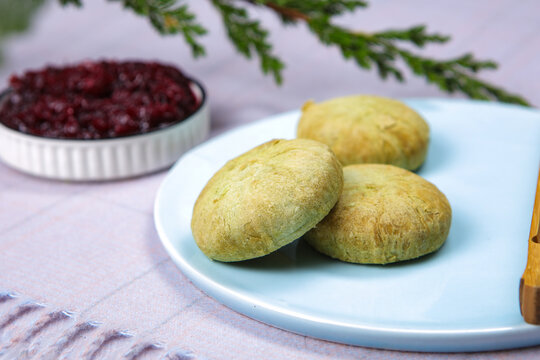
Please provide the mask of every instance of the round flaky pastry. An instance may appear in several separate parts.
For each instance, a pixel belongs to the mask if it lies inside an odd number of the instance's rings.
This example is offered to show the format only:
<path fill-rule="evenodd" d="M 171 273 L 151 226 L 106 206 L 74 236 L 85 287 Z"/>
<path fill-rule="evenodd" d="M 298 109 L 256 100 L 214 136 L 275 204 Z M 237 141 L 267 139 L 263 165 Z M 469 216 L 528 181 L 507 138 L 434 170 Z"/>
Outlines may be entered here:
<path fill-rule="evenodd" d="M 325 217 L 336 203 L 342 190 L 343 182 L 342 166 L 327 145 L 315 141 L 303 139 L 293 140 L 273 140 L 263 144 L 226 163 L 207 183 L 195 203 L 191 226 L 195 241 L 204 254 L 212 259 L 229 262 L 256 258 L 270 253 L 300 237 Z"/>
<path fill-rule="evenodd" d="M 374 164 L 349 165 L 343 168 L 344 184 L 342 195 L 334 208 L 316 227 L 305 234 L 304 239 L 320 252 L 343 261 L 358 263 L 384 264 L 416 258 L 439 249 L 447 238 L 451 222 L 451 208 L 444 194 L 431 183 L 411 172 L 391 165 Z"/>
<path fill-rule="evenodd" d="M 410 170 L 416 169 L 424 162 L 429 142 L 429 127 L 423 118 L 416 112 L 400 101 L 374 96 L 359 95 L 336 98 L 321 103 L 307 102 L 302 109 L 302 115 L 297 128 L 297 137 L 317 140 L 330 146 L 343 166 L 362 163 L 379 163 L 395 165 Z"/>

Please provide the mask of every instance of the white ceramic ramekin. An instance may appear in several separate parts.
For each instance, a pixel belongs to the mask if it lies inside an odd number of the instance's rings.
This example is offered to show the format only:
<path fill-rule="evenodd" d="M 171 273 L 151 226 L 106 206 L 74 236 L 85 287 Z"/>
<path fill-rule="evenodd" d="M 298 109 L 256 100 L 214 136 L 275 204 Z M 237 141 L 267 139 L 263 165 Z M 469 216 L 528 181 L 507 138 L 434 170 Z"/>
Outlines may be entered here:
<path fill-rule="evenodd" d="M 205 140 L 209 132 L 210 120 L 207 97 L 203 88 L 198 82 L 192 80 L 192 89 L 200 101 L 200 108 L 185 120 L 167 127 L 142 134 L 110 139 L 84 140 L 54 139 L 25 134 L 11 129 L 0 123 L 0 159 L 9 166 L 26 173 L 41 177 L 64 180 L 81 181 L 110 180 L 131 177 L 153 172 L 170 166 L 186 151 Z"/>

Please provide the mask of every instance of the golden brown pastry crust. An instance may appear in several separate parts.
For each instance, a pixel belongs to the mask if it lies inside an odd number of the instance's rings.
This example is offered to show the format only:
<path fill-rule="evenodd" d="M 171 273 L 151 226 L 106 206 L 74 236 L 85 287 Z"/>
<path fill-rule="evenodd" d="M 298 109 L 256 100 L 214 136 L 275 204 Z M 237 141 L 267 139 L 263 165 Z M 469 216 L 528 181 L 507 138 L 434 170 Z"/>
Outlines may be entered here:
<path fill-rule="evenodd" d="M 347 262 L 383 264 L 416 258 L 434 251 L 440 248 L 448 236 L 451 220 L 451 207 L 444 194 L 437 189 L 432 183 L 409 171 L 391 165 L 373 164 L 363 164 L 343 167 L 344 179 L 344 188 L 339 201 L 326 218 L 304 235 L 304 239 L 319 251 L 330 256 Z"/>
<path fill-rule="evenodd" d="M 303 139 L 273 140 L 261 145 L 226 163 L 208 182 L 195 203 L 191 225 L 194 238 L 200 249 L 210 258 L 221 261 L 239 261 L 258 257 L 268 254 L 300 237 L 328 214 L 339 198 L 343 184 L 343 177 L 341 165 L 328 146 L 315 141 Z"/>
<path fill-rule="evenodd" d="M 318 104 L 310 101 L 303 106 L 302 115 L 297 128 L 297 137 L 316 140 L 329 145 L 339 159 L 343 166 L 361 163 L 381 163 L 394 165 L 411 170 L 417 169 L 425 160 L 429 141 L 429 127 L 420 115 L 400 101 L 381 97 L 362 95 L 356 95 L 332 99 Z"/>

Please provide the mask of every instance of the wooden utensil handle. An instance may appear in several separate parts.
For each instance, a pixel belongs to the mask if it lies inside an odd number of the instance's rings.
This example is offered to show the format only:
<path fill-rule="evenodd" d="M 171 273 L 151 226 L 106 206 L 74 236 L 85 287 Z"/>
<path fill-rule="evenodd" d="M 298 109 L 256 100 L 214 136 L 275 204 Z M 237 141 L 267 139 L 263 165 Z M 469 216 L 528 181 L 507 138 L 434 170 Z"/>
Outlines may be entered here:
<path fill-rule="evenodd" d="M 526 322 L 534 324 L 540 324 L 540 241 L 539 237 L 540 227 L 540 170 L 537 184 L 529 237 L 528 248 L 528 255 L 526 268 L 522 277 L 520 285 L 520 302 L 521 312 Z"/>

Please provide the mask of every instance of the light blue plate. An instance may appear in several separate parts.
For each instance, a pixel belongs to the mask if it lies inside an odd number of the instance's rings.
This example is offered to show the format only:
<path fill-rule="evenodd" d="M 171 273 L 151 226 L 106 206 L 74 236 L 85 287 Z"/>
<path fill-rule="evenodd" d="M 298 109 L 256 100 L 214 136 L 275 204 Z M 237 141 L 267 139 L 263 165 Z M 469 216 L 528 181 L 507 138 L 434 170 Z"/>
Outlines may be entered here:
<path fill-rule="evenodd" d="M 526 264 L 527 244 L 540 156 L 540 111 L 514 106 L 472 101 L 423 99 L 406 101 L 424 116 L 431 128 L 431 142 L 426 162 L 418 173 L 438 186 L 447 196 L 453 208 L 453 219 L 449 238 L 440 251 L 415 261 L 383 266 L 358 265 L 339 262 L 319 254 L 300 240 L 266 257 L 241 263 L 215 263 L 204 256 L 193 240 L 190 227 L 193 204 L 207 181 L 226 161 L 255 146 L 273 138 L 293 138 L 299 115 L 297 111 L 279 115 L 242 127 L 206 142 L 181 158 L 168 175 L 159 190 L 155 204 L 155 222 L 160 238 L 171 257 L 194 284 L 223 304 L 256 320 L 303 335 L 349 344 L 391 349 L 438 352 L 491 350 L 540 344 L 540 328 L 524 323 L 519 311 L 518 284 Z"/>

